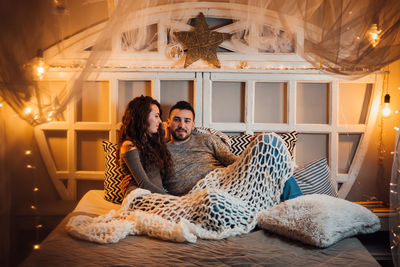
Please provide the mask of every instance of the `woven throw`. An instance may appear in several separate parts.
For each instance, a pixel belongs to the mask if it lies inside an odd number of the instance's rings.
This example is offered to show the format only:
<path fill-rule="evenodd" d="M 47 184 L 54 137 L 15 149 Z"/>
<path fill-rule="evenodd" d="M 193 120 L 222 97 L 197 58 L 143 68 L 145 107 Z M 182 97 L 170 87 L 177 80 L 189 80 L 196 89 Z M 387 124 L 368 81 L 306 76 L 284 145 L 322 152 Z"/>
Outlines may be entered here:
<path fill-rule="evenodd" d="M 210 239 L 220 239 L 250 232 L 255 226 L 257 222 L 257 213 L 279 204 L 284 184 L 292 174 L 293 164 L 287 148 L 280 137 L 275 134 L 271 133 L 258 136 L 245 150 L 236 162 L 225 168 L 215 169 L 198 182 L 188 194 L 180 197 L 168 195 L 153 194 L 143 189 L 137 189 L 133 191 L 125 198 L 119 211 L 112 211 L 108 214 L 94 218 L 81 215 L 71 218 L 67 226 L 68 232 L 79 238 L 99 243 L 115 243 L 129 235 L 145 234 L 162 239 L 180 242 L 184 241 L 195 242 L 197 238 Z"/>

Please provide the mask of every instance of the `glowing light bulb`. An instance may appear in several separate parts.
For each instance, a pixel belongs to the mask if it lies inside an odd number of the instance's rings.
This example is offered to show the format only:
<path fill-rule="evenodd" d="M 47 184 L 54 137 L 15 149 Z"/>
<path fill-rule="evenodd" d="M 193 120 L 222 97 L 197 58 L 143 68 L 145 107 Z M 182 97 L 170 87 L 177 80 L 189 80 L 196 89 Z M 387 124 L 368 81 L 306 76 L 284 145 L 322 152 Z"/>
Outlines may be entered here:
<path fill-rule="evenodd" d="M 396 127 L 395 125 L 394 130 L 399 131 L 399 127 Z"/>
<path fill-rule="evenodd" d="M 40 244 L 35 244 L 33 247 L 34 250 L 39 250 L 40 248 Z"/>
<path fill-rule="evenodd" d="M 39 189 L 40 188 L 36 187 L 32 190 L 35 192 L 39 191 Z"/>
<path fill-rule="evenodd" d="M 390 106 L 389 108 L 390 99 L 390 95 L 388 94 L 386 94 L 384 98 L 384 108 L 382 110 L 382 114 L 384 117 L 388 117 L 391 113 Z"/>
<path fill-rule="evenodd" d="M 32 154 L 31 150 L 26 150 L 25 153 L 25 155 L 31 155 Z"/>
<path fill-rule="evenodd" d="M 31 113 L 32 112 L 32 108 L 31 107 L 27 107 L 24 112 L 26 113 L 24 114 L 28 114 L 27 115 Z"/>
<path fill-rule="evenodd" d="M 44 226 L 41 224 L 39 224 L 35 227 L 38 229 L 42 228 Z"/>
<path fill-rule="evenodd" d="M 35 75 L 41 80 L 43 77 L 45 73 L 48 66 L 45 62 L 43 56 L 43 52 L 40 48 L 37 52 L 37 57 L 35 58 L 35 62 L 33 66 L 33 70 L 34 74 Z"/>
<path fill-rule="evenodd" d="M 34 210 L 38 209 L 35 207 L 37 206 L 32 205 L 31 204 L 31 209 Z"/>
<path fill-rule="evenodd" d="M 36 68 L 37 75 L 39 78 L 43 78 L 43 77 L 45 70 L 44 64 L 42 61 Z"/>
<path fill-rule="evenodd" d="M 388 117 L 391 113 L 390 106 L 389 108 L 389 103 L 385 103 L 385 106 L 382 110 L 382 114 L 384 117 Z"/>
<path fill-rule="evenodd" d="M 373 24 L 370 28 L 368 32 L 368 38 L 373 47 L 376 47 L 380 41 L 380 34 L 382 30 L 378 30 L 377 24 Z"/>
<path fill-rule="evenodd" d="M 0 108 L 4 106 L 2 105 L 4 104 L 0 103 Z"/>

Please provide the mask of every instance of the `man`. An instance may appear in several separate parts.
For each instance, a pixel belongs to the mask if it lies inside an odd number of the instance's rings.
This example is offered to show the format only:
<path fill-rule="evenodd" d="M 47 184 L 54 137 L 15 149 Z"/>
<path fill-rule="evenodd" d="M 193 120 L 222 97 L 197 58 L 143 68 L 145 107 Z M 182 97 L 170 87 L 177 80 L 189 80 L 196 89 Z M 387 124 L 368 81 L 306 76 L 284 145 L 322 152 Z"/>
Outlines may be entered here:
<path fill-rule="evenodd" d="M 229 149 L 217 136 L 193 133 L 195 122 L 195 115 L 192 107 L 187 101 L 178 101 L 170 110 L 169 118 L 167 121 L 167 126 L 171 139 L 168 146 L 174 161 L 174 175 L 165 181 L 164 185 L 168 192 L 174 195 L 183 195 L 189 192 L 198 181 L 203 178 L 214 169 L 228 166 L 235 162 L 238 157 L 231 153 Z M 286 182 L 281 197 L 281 201 L 293 198 L 302 195 L 301 191 L 293 177 L 290 177 Z"/>

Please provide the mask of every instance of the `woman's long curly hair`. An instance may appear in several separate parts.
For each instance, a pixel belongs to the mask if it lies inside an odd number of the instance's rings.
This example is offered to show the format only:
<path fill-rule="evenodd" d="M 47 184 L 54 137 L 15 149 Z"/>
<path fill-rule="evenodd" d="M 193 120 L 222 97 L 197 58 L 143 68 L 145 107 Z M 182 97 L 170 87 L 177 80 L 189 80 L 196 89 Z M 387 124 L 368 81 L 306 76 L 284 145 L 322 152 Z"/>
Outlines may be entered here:
<path fill-rule="evenodd" d="M 131 100 L 128 104 L 122 119 L 122 125 L 120 129 L 117 155 L 119 156 L 121 144 L 126 140 L 130 140 L 140 151 L 144 162 L 143 162 L 145 171 L 150 170 L 152 166 L 159 166 L 162 176 L 165 177 L 171 173 L 173 161 L 172 160 L 171 155 L 166 145 L 164 137 L 165 137 L 164 130 L 161 124 L 156 133 L 152 134 L 148 131 L 149 127 L 148 117 L 151 111 L 151 107 L 153 104 L 157 106 L 161 114 L 160 104 L 151 97 L 142 95 Z"/>

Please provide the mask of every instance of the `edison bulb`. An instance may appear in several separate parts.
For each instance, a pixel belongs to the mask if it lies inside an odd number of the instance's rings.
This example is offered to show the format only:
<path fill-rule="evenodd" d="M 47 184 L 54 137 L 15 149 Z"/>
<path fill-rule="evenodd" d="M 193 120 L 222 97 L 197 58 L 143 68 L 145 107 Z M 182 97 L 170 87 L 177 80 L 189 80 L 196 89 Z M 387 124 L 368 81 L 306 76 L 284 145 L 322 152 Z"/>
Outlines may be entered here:
<path fill-rule="evenodd" d="M 389 103 L 385 103 L 385 105 L 383 109 L 382 110 L 382 114 L 384 117 L 388 117 L 391 113 L 391 111 L 389 107 Z"/>

